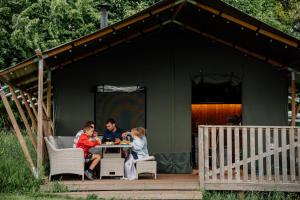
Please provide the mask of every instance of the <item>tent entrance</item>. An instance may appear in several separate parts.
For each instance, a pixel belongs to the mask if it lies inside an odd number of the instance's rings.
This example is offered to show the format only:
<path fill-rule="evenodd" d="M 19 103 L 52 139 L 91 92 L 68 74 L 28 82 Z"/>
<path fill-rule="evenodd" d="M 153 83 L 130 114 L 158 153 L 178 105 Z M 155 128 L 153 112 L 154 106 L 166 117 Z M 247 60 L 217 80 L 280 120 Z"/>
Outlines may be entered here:
<path fill-rule="evenodd" d="M 136 86 L 120 86 L 102 85 L 97 87 L 97 90 L 95 96 L 95 120 L 96 124 L 100 131 L 104 131 L 105 122 L 108 118 L 112 118 L 116 120 L 118 126 L 126 130 L 131 130 L 131 128 L 141 126 L 146 128 L 146 93 L 144 87 Z"/>
<path fill-rule="evenodd" d="M 198 149 L 197 145 L 198 131 L 198 125 L 237 125 L 241 123 L 242 109 L 242 92 L 241 88 L 242 84 L 240 79 L 231 74 L 229 75 L 212 74 L 204 76 L 202 74 L 192 79 L 192 100 L 191 104 L 192 132 L 192 158 L 193 166 L 196 167 L 197 160 L 198 156 L 197 155 Z"/>

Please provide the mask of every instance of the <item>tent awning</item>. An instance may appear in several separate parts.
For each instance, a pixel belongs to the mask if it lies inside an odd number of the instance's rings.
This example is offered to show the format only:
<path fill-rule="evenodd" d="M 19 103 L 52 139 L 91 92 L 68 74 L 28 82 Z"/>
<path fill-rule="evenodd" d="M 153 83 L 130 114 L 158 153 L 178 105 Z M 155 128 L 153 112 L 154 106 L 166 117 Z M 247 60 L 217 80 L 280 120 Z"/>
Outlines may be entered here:
<path fill-rule="evenodd" d="M 91 56 L 96 56 L 119 45 L 132 42 L 142 38 L 146 35 L 159 30 L 166 26 L 174 26 L 184 28 L 210 40 L 213 40 L 236 50 L 242 53 L 256 58 L 277 67 L 285 69 L 292 68 L 296 70 L 300 70 L 300 41 L 278 30 L 267 25 L 219 0 L 214 1 L 204 0 L 195 1 L 193 0 L 164 0 L 130 17 L 108 27 L 49 50 L 42 52 L 46 66 L 46 70 L 52 71 L 81 60 Z M 36 94 L 38 81 L 37 74 L 37 56 L 34 56 L 18 64 L 0 71 L 0 80 L 21 89 L 31 94 Z"/>

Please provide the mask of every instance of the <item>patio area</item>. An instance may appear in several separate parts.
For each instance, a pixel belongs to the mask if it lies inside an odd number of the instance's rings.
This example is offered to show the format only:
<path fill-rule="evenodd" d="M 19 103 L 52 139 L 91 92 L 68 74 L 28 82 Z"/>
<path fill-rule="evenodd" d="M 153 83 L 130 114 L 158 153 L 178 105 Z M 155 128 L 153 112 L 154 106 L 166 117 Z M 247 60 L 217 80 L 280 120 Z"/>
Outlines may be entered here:
<path fill-rule="evenodd" d="M 128 180 L 113 179 L 109 178 L 100 180 L 88 181 L 81 181 L 81 179 L 75 180 L 65 180 L 59 181 L 60 186 L 67 188 L 67 192 L 59 192 L 55 194 L 66 196 L 77 197 L 85 197 L 92 194 L 97 195 L 98 198 L 103 198 L 107 199 L 111 198 L 126 199 L 202 199 L 202 194 L 200 191 L 198 176 L 195 172 L 192 174 L 158 174 L 157 179 L 154 179 L 150 176 L 144 175 L 140 176 L 139 180 L 128 181 Z M 58 182 L 47 182 L 41 187 L 41 191 L 45 192 L 49 191 L 53 191 L 53 189 Z"/>

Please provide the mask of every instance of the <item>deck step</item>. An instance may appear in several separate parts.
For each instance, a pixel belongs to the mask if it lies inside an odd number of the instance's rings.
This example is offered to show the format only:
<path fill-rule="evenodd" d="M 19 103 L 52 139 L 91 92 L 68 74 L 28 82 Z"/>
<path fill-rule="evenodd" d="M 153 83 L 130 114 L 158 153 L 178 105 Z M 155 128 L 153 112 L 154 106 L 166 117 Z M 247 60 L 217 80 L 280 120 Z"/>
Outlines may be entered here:
<path fill-rule="evenodd" d="M 98 197 L 96 198 L 111 199 L 163 199 L 202 199 L 202 193 L 199 191 L 175 191 L 169 190 L 171 191 L 100 191 L 78 192 L 72 192 L 58 193 L 54 193 L 60 196 L 66 196 L 76 198 L 82 197 L 85 198 L 89 196 L 90 195 L 94 195 Z"/>

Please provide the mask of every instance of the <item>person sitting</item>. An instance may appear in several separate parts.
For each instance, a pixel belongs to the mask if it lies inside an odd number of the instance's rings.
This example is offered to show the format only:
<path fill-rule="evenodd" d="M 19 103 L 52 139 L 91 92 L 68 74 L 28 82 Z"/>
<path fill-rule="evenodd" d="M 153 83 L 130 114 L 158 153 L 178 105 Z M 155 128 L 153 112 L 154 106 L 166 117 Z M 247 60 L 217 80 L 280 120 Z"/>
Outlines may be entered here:
<path fill-rule="evenodd" d="M 137 128 L 133 128 L 130 133 L 133 138 L 132 144 L 132 148 L 131 155 L 130 154 L 125 164 L 125 177 L 130 180 L 138 179 L 137 178 L 137 176 L 135 164 L 138 159 L 141 159 L 149 157 L 149 155 L 147 145 L 147 140 L 145 134 L 145 128 L 141 127 L 135 127 Z"/>
<path fill-rule="evenodd" d="M 106 130 L 104 132 L 102 140 L 102 143 L 109 142 L 120 143 L 120 142 L 122 139 L 122 134 L 126 132 L 122 129 L 118 127 L 117 127 L 116 123 L 114 119 L 111 118 L 107 120 L 105 126 L 106 126 Z"/>
<path fill-rule="evenodd" d="M 84 127 L 88 127 L 89 126 L 93 128 L 94 129 L 93 132 L 93 137 L 92 135 L 91 139 L 95 139 L 97 136 L 97 132 L 95 130 L 95 122 L 91 121 L 87 121 L 84 126 Z M 83 129 L 81 130 L 80 130 L 76 133 L 73 143 L 73 148 L 76 148 L 77 147 L 77 143 L 81 135 L 82 134 L 84 133 Z"/>
<path fill-rule="evenodd" d="M 101 145 L 101 143 L 99 139 L 97 138 L 93 141 L 90 140 L 94 132 L 94 131 L 93 127 L 89 126 L 87 126 L 83 129 L 84 133 L 82 134 L 81 134 L 77 143 L 77 148 L 82 148 L 84 152 L 84 157 L 86 160 L 90 160 L 92 161 L 89 167 L 84 173 L 87 178 L 91 180 L 93 180 L 93 171 L 96 166 L 100 161 L 101 157 L 100 154 L 93 154 L 89 153 L 89 149 L 96 146 Z"/>
<path fill-rule="evenodd" d="M 141 127 L 136 127 L 131 130 L 131 134 L 133 138 L 132 145 L 132 155 L 135 160 L 147 157 L 149 157 L 149 155 L 147 145 L 147 139 L 145 135 L 145 128 Z"/>

